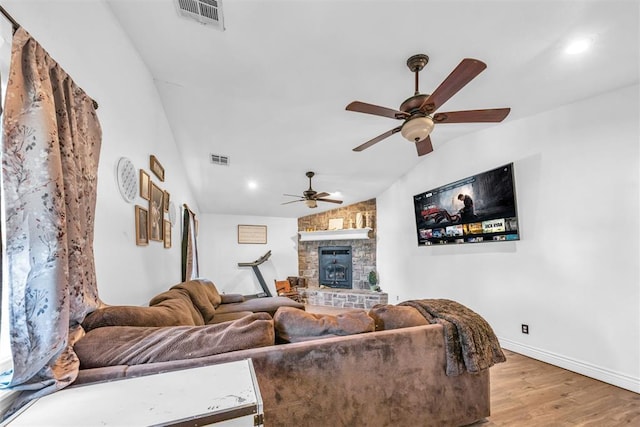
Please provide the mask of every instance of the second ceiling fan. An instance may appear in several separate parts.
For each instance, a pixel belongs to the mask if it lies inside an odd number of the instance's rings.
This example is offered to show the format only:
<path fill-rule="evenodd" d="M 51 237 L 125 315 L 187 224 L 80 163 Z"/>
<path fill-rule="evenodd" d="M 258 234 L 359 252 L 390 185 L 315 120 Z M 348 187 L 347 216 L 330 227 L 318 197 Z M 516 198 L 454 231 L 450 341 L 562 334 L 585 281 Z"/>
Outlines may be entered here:
<path fill-rule="evenodd" d="M 460 63 L 442 83 L 430 94 L 420 94 L 418 86 L 419 80 L 419 73 L 429 61 L 428 55 L 420 54 L 410 57 L 407 61 L 407 65 L 411 71 L 415 73 L 415 92 L 413 96 L 405 100 L 397 110 L 357 101 L 352 102 L 347 106 L 346 110 L 386 117 L 404 121 L 401 125 L 394 128 L 354 148 L 353 151 L 361 151 L 394 134 L 399 132 L 408 140 L 415 143 L 419 157 L 429 153 L 433 150 L 430 134 L 436 123 L 459 123 L 500 122 L 510 113 L 510 108 L 472 110 L 435 113 L 437 109 L 484 70 L 487 65 L 477 59 L 465 58 Z"/>
<path fill-rule="evenodd" d="M 325 198 L 330 195 L 330 193 L 324 192 L 318 192 L 312 189 L 312 185 L 311 181 L 315 173 L 311 171 L 305 173 L 309 180 L 309 187 L 307 191 L 306 189 L 300 197 L 300 195 L 284 194 L 285 196 L 296 197 L 299 199 L 283 203 L 281 204 L 288 204 L 297 202 L 304 201 L 308 208 L 316 208 L 318 201 L 339 204 L 344 203 L 340 200 L 331 199 Z"/>

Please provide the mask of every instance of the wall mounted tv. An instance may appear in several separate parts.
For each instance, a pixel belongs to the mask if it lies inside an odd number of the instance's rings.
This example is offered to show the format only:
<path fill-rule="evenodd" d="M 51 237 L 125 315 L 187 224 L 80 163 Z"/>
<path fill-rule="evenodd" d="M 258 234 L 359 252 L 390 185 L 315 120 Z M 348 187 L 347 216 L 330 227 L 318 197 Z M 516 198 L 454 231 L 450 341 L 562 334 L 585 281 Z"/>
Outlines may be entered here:
<path fill-rule="evenodd" d="M 519 234 L 513 173 L 513 162 L 506 165 L 415 195 L 414 201 L 418 246 L 431 245 L 473 243 L 491 241 L 504 241 L 519 240 Z"/>

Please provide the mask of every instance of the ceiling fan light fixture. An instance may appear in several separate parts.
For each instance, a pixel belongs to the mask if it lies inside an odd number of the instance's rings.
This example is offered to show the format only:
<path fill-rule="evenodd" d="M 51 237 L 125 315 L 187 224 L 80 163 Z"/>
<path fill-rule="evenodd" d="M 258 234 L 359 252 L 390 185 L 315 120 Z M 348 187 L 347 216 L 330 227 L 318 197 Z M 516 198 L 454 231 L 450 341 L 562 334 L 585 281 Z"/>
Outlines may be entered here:
<path fill-rule="evenodd" d="M 307 199 L 309 200 L 305 200 L 305 203 L 307 207 L 312 208 L 316 208 L 317 206 L 317 201 L 312 199 Z"/>
<path fill-rule="evenodd" d="M 424 139 L 429 136 L 432 131 L 434 127 L 433 119 L 429 116 L 422 117 L 416 117 L 405 122 L 401 129 L 401 133 L 404 138 L 411 142 L 418 142 Z"/>

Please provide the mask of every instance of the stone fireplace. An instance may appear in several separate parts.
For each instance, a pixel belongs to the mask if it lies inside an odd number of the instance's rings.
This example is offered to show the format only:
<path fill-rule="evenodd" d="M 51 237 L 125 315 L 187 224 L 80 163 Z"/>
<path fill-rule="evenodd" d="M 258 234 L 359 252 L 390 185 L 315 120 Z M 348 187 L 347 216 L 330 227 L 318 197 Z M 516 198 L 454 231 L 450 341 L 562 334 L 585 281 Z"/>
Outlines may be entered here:
<path fill-rule="evenodd" d="M 298 231 L 320 231 L 327 230 L 330 219 L 342 218 L 345 230 L 355 227 L 357 214 L 367 219 L 365 226 L 372 229 L 368 233 L 368 238 L 353 239 L 348 236 L 335 236 L 335 239 L 298 241 L 298 254 L 299 276 L 305 278 L 308 286 L 312 288 L 320 288 L 319 273 L 319 256 L 321 247 L 351 246 L 351 289 L 370 290 L 368 279 L 369 271 L 376 271 L 376 237 L 375 232 L 376 200 L 372 199 L 363 202 L 304 217 L 298 218 Z"/>
<path fill-rule="evenodd" d="M 371 199 L 363 202 L 304 217 L 298 218 L 298 230 L 301 234 L 298 245 L 299 276 L 305 278 L 308 288 L 303 291 L 309 304 L 339 307 L 371 308 L 374 304 L 386 304 L 389 296 L 383 292 L 371 291 L 368 279 L 370 271 L 376 271 L 376 230 L 375 226 L 376 210 L 376 199 Z M 330 220 L 342 219 L 343 230 L 328 231 Z M 361 218 L 364 218 L 363 228 L 355 228 Z M 322 264 L 322 256 L 327 256 L 326 264 Z M 379 285 L 384 289 L 384 282 Z M 350 262 L 346 257 L 350 257 Z"/>

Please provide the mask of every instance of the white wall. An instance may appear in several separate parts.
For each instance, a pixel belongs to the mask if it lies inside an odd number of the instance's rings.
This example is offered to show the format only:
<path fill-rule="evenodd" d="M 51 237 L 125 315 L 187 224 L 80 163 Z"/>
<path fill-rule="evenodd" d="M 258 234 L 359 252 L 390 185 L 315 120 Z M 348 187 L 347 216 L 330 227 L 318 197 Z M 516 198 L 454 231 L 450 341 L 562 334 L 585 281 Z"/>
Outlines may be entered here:
<path fill-rule="evenodd" d="M 447 298 L 457 300 L 484 316 L 490 323 L 505 347 L 635 391 L 640 393 L 640 327 L 639 232 L 639 87 L 633 86 L 529 118 L 505 123 L 440 146 L 413 170 L 378 197 L 378 266 L 382 286 L 393 302 L 417 298 Z M 496 242 L 459 246 L 417 247 L 412 195 L 514 161 L 521 240 L 514 242 Z M 523 335 L 519 329 L 522 322 L 530 325 L 530 335 Z M 609 115 L 607 107 L 613 108 L 616 112 Z"/>
<path fill-rule="evenodd" d="M 106 5 L 102 1 L 79 2 L 3 1 L 3 5 L 25 29 L 35 37 L 39 42 L 85 91 L 99 103 L 98 116 L 102 125 L 103 135 L 99 173 L 95 236 L 96 267 L 99 292 L 102 300 L 109 304 L 146 304 L 152 296 L 179 282 L 181 277 L 180 227 L 173 228 L 173 247 L 165 250 L 161 242 L 151 242 L 146 248 L 135 245 L 134 205 L 126 203 L 121 197 L 117 187 L 115 168 L 118 159 L 122 156 L 130 158 L 136 167 L 149 171 L 149 154 L 157 155 L 166 171 L 165 183 L 153 178 L 163 189 L 168 191 L 179 207 L 186 201 L 193 210 L 197 211 L 174 140 L 151 75 Z M 135 203 L 148 208 L 148 201 L 138 198 Z"/>
<path fill-rule="evenodd" d="M 248 295 L 263 292 L 252 267 L 238 267 L 238 263 L 253 262 L 271 250 L 271 257 L 258 267 L 272 295 L 275 295 L 274 279 L 282 280 L 289 276 L 298 276 L 297 229 L 297 218 L 282 218 L 204 214 L 199 217 L 199 232 L 198 237 L 200 276 L 212 280 L 221 292 Z M 236 227 L 240 225 L 267 225 L 267 244 L 238 244 Z"/>

